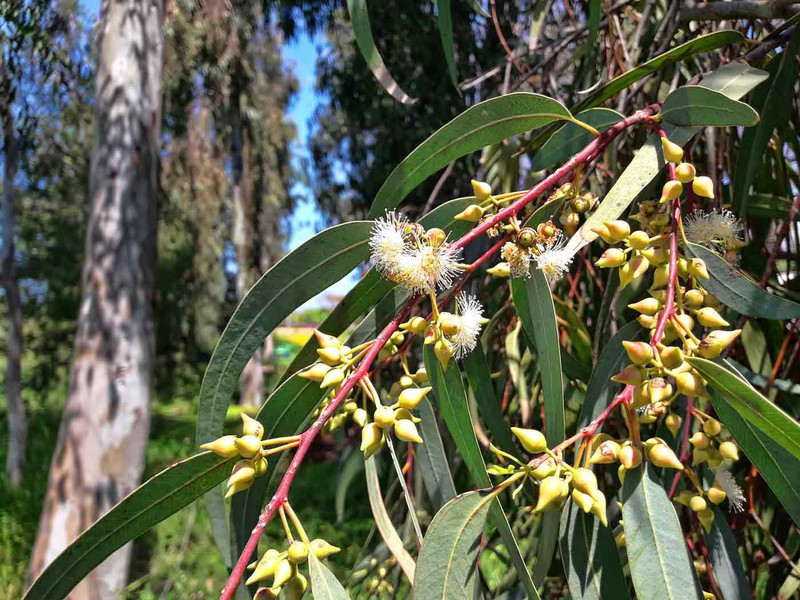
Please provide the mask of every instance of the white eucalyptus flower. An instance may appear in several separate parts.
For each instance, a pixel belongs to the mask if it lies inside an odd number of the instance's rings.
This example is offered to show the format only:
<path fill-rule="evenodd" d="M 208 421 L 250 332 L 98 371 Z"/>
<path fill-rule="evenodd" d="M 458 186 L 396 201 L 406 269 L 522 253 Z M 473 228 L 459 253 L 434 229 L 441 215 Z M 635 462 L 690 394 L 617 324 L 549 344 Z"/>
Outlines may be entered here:
<path fill-rule="evenodd" d="M 716 482 L 719 488 L 725 492 L 731 512 L 738 512 L 742 511 L 746 501 L 742 490 L 737 483 L 735 479 L 728 469 L 724 467 L 719 467 L 716 472 Z"/>
<path fill-rule="evenodd" d="M 371 251 L 371 258 L 374 265 L 383 275 L 391 279 L 393 274 L 398 271 L 403 254 L 406 249 L 405 233 L 408 222 L 402 215 L 398 215 L 394 211 L 386 213 L 385 217 L 376 219 L 372 228 L 369 244 Z"/>
<path fill-rule="evenodd" d="M 488 321 L 483 317 L 483 307 L 475 296 L 467 295 L 460 295 L 457 301 L 458 313 L 457 317 L 460 326 L 457 332 L 450 336 L 449 340 L 453 346 L 455 359 L 460 359 L 472 352 L 477 344 L 482 325 Z"/>
<path fill-rule="evenodd" d="M 556 281 L 568 271 L 574 256 L 574 252 L 566 248 L 566 238 L 560 233 L 546 244 L 539 245 L 533 257 L 536 264 L 536 268 L 542 271 L 550 282 Z"/>
<path fill-rule="evenodd" d="M 724 248 L 735 248 L 742 239 L 743 224 L 733 213 L 727 210 L 713 210 L 709 212 L 697 210 L 684 219 L 684 230 L 688 240 L 695 243 L 713 246 L 718 245 Z"/>
<path fill-rule="evenodd" d="M 530 278 L 530 272 L 531 254 L 529 250 L 520 246 L 514 242 L 507 242 L 503 247 L 501 251 L 501 255 L 504 261 L 508 263 L 511 277 L 514 278 Z"/>

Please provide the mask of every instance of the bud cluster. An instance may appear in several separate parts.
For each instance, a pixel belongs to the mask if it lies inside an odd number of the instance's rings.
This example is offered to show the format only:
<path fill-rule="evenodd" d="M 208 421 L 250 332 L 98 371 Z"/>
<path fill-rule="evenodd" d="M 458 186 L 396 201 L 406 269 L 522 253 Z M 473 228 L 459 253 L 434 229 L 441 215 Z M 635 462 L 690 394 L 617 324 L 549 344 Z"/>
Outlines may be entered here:
<path fill-rule="evenodd" d="M 310 553 L 314 554 L 317 559 L 324 559 L 340 551 L 338 547 L 333 546 L 326 541 L 318 538 L 311 541 L 290 540 L 287 549 L 282 551 L 270 547 L 259 561 L 249 564 L 248 569 L 254 571 L 247 580 L 246 585 L 263 582 L 270 579 L 271 585 L 259 587 L 255 595 L 255 600 L 266 600 L 277 599 L 283 590 L 287 599 L 297 599 L 302 598 L 308 586 L 307 579 L 297 568 L 307 562 Z"/>

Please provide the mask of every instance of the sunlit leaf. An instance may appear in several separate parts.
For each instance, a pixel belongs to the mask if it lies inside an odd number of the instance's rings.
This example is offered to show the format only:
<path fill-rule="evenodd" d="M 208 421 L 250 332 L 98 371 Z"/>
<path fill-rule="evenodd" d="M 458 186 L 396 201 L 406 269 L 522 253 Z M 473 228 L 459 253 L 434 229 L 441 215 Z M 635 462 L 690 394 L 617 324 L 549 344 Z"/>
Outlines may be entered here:
<path fill-rule="evenodd" d="M 758 113 L 751 107 L 745 103 L 733 99 L 720 92 L 702 86 L 688 85 L 677 89 L 666 98 L 659 113 L 665 121 L 683 127 L 696 127 L 715 126 L 719 127 L 734 126 L 751 126 L 757 124 L 759 120 Z"/>
<path fill-rule="evenodd" d="M 437 424 L 436 416 L 428 400 L 424 398 L 417 408 L 418 415 L 421 420 L 418 427 L 424 443 L 415 447 L 415 457 L 427 491 L 434 509 L 437 510 L 456 495 L 455 485 L 450 471 L 450 464 L 447 458 Z"/>
<path fill-rule="evenodd" d="M 703 533 L 713 569 L 714 578 L 724 598 L 734 598 L 740 600 L 748 600 L 752 598 L 751 590 L 738 553 L 738 544 L 727 520 L 727 516 L 716 506 L 712 506 L 715 518 L 708 533 L 703 529 Z"/>
<path fill-rule="evenodd" d="M 531 170 L 536 171 L 559 165 L 581 150 L 594 139 L 593 134 L 586 129 L 569 121 L 557 130 L 542 146 L 533 157 L 531 163 Z M 576 119 L 592 126 L 601 132 L 624 119 L 622 115 L 616 111 L 605 108 L 592 108 L 575 115 Z"/>
<path fill-rule="evenodd" d="M 312 552 L 308 558 L 310 585 L 311 593 L 314 600 L 349 600 L 350 596 L 335 576 Z"/>
<path fill-rule="evenodd" d="M 450 0 L 433 0 L 436 7 L 438 19 L 438 26 L 443 49 L 448 68 L 448 72 L 453 85 L 457 87 L 458 81 L 454 51 L 452 14 Z"/>

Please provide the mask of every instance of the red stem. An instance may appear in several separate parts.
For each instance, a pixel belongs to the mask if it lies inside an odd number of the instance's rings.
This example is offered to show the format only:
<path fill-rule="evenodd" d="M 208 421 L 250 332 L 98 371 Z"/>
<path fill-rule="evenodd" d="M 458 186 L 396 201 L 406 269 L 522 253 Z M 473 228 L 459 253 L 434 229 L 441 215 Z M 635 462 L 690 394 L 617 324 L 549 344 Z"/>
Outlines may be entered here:
<path fill-rule="evenodd" d="M 673 202 L 672 213 L 672 223 L 670 237 L 670 248 L 668 272 L 668 283 L 664 303 L 664 307 L 658 321 L 650 344 L 655 347 L 662 340 L 667 322 L 674 315 L 675 311 L 674 306 L 677 283 L 678 271 L 677 265 L 678 259 L 677 236 L 678 223 L 681 216 L 680 198 L 676 198 Z M 675 170 L 673 165 L 671 170 Z"/>

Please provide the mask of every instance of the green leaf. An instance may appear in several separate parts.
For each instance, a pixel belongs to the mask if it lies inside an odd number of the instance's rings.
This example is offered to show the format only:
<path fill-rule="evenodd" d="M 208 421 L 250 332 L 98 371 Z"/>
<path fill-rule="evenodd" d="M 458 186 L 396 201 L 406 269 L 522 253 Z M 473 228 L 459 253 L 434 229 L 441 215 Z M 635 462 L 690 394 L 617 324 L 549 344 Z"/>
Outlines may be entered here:
<path fill-rule="evenodd" d="M 578 427 L 585 427 L 594 420 L 620 390 L 620 385 L 609 381 L 611 377 L 615 375 L 629 362 L 622 346 L 622 341 L 635 341 L 644 339 L 644 331 L 637 321 L 631 321 L 619 329 L 615 335 L 609 340 L 600 355 L 589 380 L 585 398 L 578 421 Z"/>
<path fill-rule="evenodd" d="M 545 413 L 545 435 L 549 444 L 554 446 L 564 439 L 565 428 L 564 419 L 564 404 L 561 353 L 555 309 L 548 282 L 544 274 L 539 269 L 532 269 L 531 277 L 525 280 L 513 279 L 511 285 L 514 303 L 528 339 L 533 342 L 538 359 L 538 366 L 541 376 Z"/>
<path fill-rule="evenodd" d="M 348 493 L 356 477 L 359 476 L 364 467 L 363 455 L 353 446 L 343 463 L 340 462 L 337 480 L 335 498 L 335 503 L 336 521 L 341 522 L 344 520 L 345 506 Z"/>
<path fill-rule="evenodd" d="M 645 462 L 641 467 L 626 472 L 623 487 L 623 516 L 629 567 L 638 600 L 687 600 L 691 598 L 702 600 L 703 594 L 696 581 L 693 565 L 688 555 L 677 514 L 660 481 L 656 478 L 655 469 Z"/>
<path fill-rule="evenodd" d="M 197 443 L 205 443 L 222 435 L 224 420 L 231 396 L 237 385 L 240 375 L 251 356 L 271 331 L 296 308 L 346 275 L 368 257 L 368 241 L 371 222 L 357 221 L 332 227 L 318 234 L 287 255 L 258 280 L 242 300 L 227 325 L 215 349 L 204 376 L 198 408 Z"/>
<path fill-rule="evenodd" d="M 211 453 L 204 452 L 170 466 L 144 483 L 105 514 L 93 525 L 85 531 L 48 566 L 26 593 L 25 598 L 33 600 L 59 600 L 68 596 L 71 590 L 90 572 L 116 550 L 145 532 L 150 528 L 189 504 L 228 476 L 231 468 L 231 460 L 222 459 Z"/>
<path fill-rule="evenodd" d="M 712 506 L 715 517 L 709 532 L 702 531 L 710 555 L 714 577 L 722 593 L 723 598 L 730 598 L 740 600 L 747 600 L 752 599 L 752 593 L 738 553 L 738 545 L 725 515 L 718 507 Z"/>
<path fill-rule="evenodd" d="M 489 14 L 483 7 L 480 0 L 467 0 L 468 3 L 473 10 L 482 16 L 486 18 L 490 18 Z"/>
<path fill-rule="evenodd" d="M 723 401 L 727 402 L 739 415 L 759 429 L 794 457 L 794 461 L 800 461 L 800 424 L 768 400 L 745 381 L 743 377 L 735 375 L 729 370 L 719 364 L 697 357 L 688 357 L 688 361 L 706 380 Z M 783 467 L 790 468 L 791 464 Z"/>
<path fill-rule="evenodd" d="M 415 577 L 416 566 L 413 559 L 406 549 L 402 539 L 395 528 L 386 509 L 382 495 L 374 455 L 365 461 L 365 474 L 370 505 L 377 528 L 387 546 L 397 560 L 399 565 L 408 579 L 413 582 Z"/>
<path fill-rule="evenodd" d="M 661 70 L 667 65 L 689 58 L 698 54 L 709 52 L 718 48 L 742 41 L 745 37 L 737 31 L 723 30 L 699 36 L 660 55 L 619 76 L 592 93 L 574 109 L 576 113 L 587 108 L 598 106 L 614 96 L 619 92 L 647 76 Z"/>
<path fill-rule="evenodd" d="M 652 134 L 638 151 L 597 208 L 569 241 L 565 249 L 575 253 L 598 236 L 591 230 L 606 221 L 617 219 L 637 198 L 648 193 L 665 164 L 663 158 L 661 144 L 659 136 Z M 729 98 L 737 100 L 763 80 L 754 70 L 737 64 L 733 66 L 727 65 L 710 74 L 699 84 L 704 87 L 721 92 Z M 675 52 L 684 47 L 681 53 L 697 41 L 698 47 L 723 42 L 719 45 L 726 45 L 742 38 L 738 32 L 722 31 L 703 36 L 674 49 Z M 687 143 L 701 128 L 683 128 L 665 122 L 664 129 L 670 140 L 681 146 Z M 658 61 L 659 57 L 648 62 Z M 686 58 L 681 54 L 680 58 Z"/>
<path fill-rule="evenodd" d="M 539 515 L 540 523 L 540 527 L 538 536 L 539 542 L 536 554 L 536 561 L 533 568 L 532 575 L 534 585 L 538 588 L 542 585 L 551 567 L 559 537 L 560 515 L 556 512 L 545 512 Z"/>
<path fill-rule="evenodd" d="M 416 103 L 418 99 L 409 97 L 398 85 L 389 72 L 376 46 L 371 30 L 366 0 L 347 0 L 348 13 L 353 27 L 356 43 L 369 68 L 384 90 L 399 102 L 410 105 Z"/>
<path fill-rule="evenodd" d="M 483 492 L 468 492 L 450 501 L 437 513 L 428 529 L 420 550 L 416 575 L 414 582 L 414 591 L 416 600 L 472 600 L 474 592 L 474 579 L 477 568 L 476 563 L 480 546 L 480 538 L 483 532 L 488 512 L 494 496 Z"/>
<path fill-rule="evenodd" d="M 490 99 L 472 106 L 433 134 L 413 151 L 394 169 L 378 192 L 369 213 L 372 217 L 379 216 L 400 204 L 407 195 L 428 177 L 454 160 L 489 145 L 559 120 L 571 119 L 571 114 L 563 105 L 552 99 L 537 94 L 520 92 Z"/>
<path fill-rule="evenodd" d="M 745 274 L 730 264 L 714 252 L 703 246 L 689 242 L 686 247 L 691 255 L 704 261 L 710 276 L 709 280 L 702 280 L 702 286 L 724 304 L 743 315 L 776 320 L 790 319 L 800 316 L 800 304 L 771 294 L 762 288 Z"/>
<path fill-rule="evenodd" d="M 415 455 L 425 486 L 434 509 L 438 510 L 457 494 L 450 470 L 450 464 L 447 458 L 437 424 L 435 414 L 428 400 L 424 398 L 417 408 L 418 415 L 421 420 L 419 425 L 420 434 L 425 443 L 415 446 Z"/>
<path fill-rule="evenodd" d="M 466 395 L 460 372 L 452 359 L 445 371 L 433 352 L 432 345 L 427 345 L 424 350 L 424 360 L 434 395 L 438 403 L 440 413 L 473 480 L 478 487 L 487 488 L 492 486 L 473 428 Z M 509 552 L 511 560 L 529 597 L 538 599 L 539 597 L 526 564 L 499 500 L 495 500 L 490 509 L 490 515 Z"/>
<path fill-rule="evenodd" d="M 745 132 L 742 138 L 741 149 L 738 154 L 732 178 L 732 198 L 737 213 L 743 218 L 747 216 L 749 195 L 757 174 L 764 163 L 764 157 L 774 130 L 779 126 L 784 126 L 788 123 L 792 107 L 787 98 L 792 97 L 798 69 L 796 57 L 800 49 L 800 28 L 795 28 L 788 45 L 779 57 L 774 58 L 778 67 L 765 98 L 763 106 L 760 110 L 762 119 L 757 128 Z"/>
<path fill-rule="evenodd" d="M 308 559 L 310 582 L 312 597 L 316 600 L 349 600 L 350 596 L 335 576 L 313 553 L 310 553 Z"/>
<path fill-rule="evenodd" d="M 575 600 L 605 600 L 615 598 L 629 598 L 630 594 L 627 585 L 613 535 L 608 527 L 604 527 L 596 517 L 586 514 L 575 503 L 570 503 L 563 511 L 561 522 L 560 548 L 571 596 Z"/>
<path fill-rule="evenodd" d="M 491 374 L 482 345 L 478 344 L 476 348 L 461 361 L 478 408 L 478 412 L 486 424 L 489 432 L 495 444 L 504 451 L 513 454 L 517 451 L 511 434 L 510 427 L 503 417 L 500 400 L 497 396 L 491 378 Z"/>
<path fill-rule="evenodd" d="M 576 154 L 592 141 L 594 137 L 592 133 L 572 122 L 568 122 L 557 130 L 542 146 L 533 157 L 531 163 L 531 170 L 536 171 L 546 169 L 563 163 L 572 156 Z M 624 119 L 623 115 L 613 110 L 605 108 L 592 108 L 575 115 L 576 119 L 592 126 L 601 132 Z"/>
<path fill-rule="evenodd" d="M 378 302 L 389 294 L 396 284 L 384 278 L 375 269 L 370 269 L 365 275 L 345 296 L 318 327 L 321 332 L 338 337 L 355 321 L 375 306 Z M 475 198 L 471 196 L 451 200 L 436 207 L 420 219 L 419 223 L 426 228 L 438 227 L 446 231 L 454 238 L 462 236 L 473 225 L 462 221 L 456 221 L 453 217 L 475 202 Z M 283 376 L 284 380 L 297 371 L 317 360 L 316 350 L 319 344 L 313 336 L 297 354 Z"/>
<path fill-rule="evenodd" d="M 720 92 L 696 85 L 689 85 L 679 88 L 668 95 L 663 104 L 659 114 L 666 121 L 682 127 L 699 127 L 714 126 L 718 127 L 737 126 L 755 126 L 759 121 L 758 113 L 751 107 L 745 103 L 730 98 Z"/>
<path fill-rule="evenodd" d="M 434 0 L 434 5 L 436 6 L 440 36 L 449 73 L 453 86 L 457 86 L 458 82 L 454 51 L 452 14 L 450 0 Z"/>

